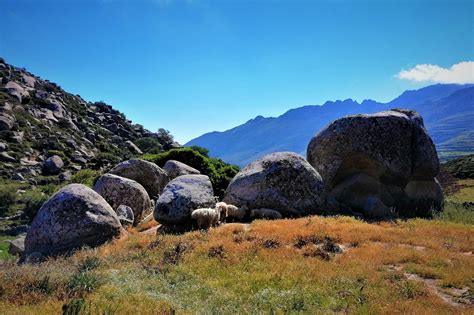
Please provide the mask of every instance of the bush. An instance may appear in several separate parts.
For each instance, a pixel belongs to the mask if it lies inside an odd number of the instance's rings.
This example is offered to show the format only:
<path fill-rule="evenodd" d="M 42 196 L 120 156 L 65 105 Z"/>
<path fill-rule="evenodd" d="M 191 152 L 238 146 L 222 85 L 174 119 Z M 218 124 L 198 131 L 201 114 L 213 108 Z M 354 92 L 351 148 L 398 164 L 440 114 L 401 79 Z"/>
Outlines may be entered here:
<path fill-rule="evenodd" d="M 145 137 L 139 139 L 135 141 L 135 143 L 140 149 L 142 151 L 145 153 L 156 154 L 160 153 L 162 150 L 162 146 L 158 139 L 153 137 Z"/>
<path fill-rule="evenodd" d="M 38 211 L 46 200 L 48 199 L 48 195 L 45 194 L 38 190 L 34 189 L 33 189 L 24 193 L 21 197 L 22 201 L 24 202 L 23 215 L 27 218 L 30 223 L 36 215 Z"/>
<path fill-rule="evenodd" d="M 174 140 L 174 138 L 169 131 L 163 128 L 160 128 L 156 134 L 160 143 L 164 145 L 167 144 L 172 143 Z"/>
<path fill-rule="evenodd" d="M 101 172 L 94 170 L 88 169 L 84 169 L 79 171 L 72 176 L 71 182 L 74 183 L 84 184 L 85 185 L 92 188 L 97 180 L 101 175 Z"/>
<path fill-rule="evenodd" d="M 443 210 L 440 212 L 435 213 L 435 218 L 439 220 L 459 223 L 470 224 L 474 224 L 474 202 L 469 202 L 459 203 L 450 201 L 446 201 Z"/>
<path fill-rule="evenodd" d="M 472 154 L 452 160 L 451 160 L 443 164 L 443 168 L 445 168 L 448 173 L 457 178 L 474 178 L 474 154 Z"/>
<path fill-rule="evenodd" d="M 100 152 L 94 157 L 93 162 L 95 164 L 96 168 L 100 168 L 106 166 L 118 164 L 121 160 L 121 157 L 113 154 L 111 153 L 104 152 Z"/>
<path fill-rule="evenodd" d="M 86 293 L 90 293 L 101 284 L 101 280 L 96 274 L 88 272 L 80 272 L 73 275 L 69 280 L 67 284 L 67 288 L 70 296 L 75 296 L 82 297 Z"/>
<path fill-rule="evenodd" d="M 193 145 L 195 146 L 190 146 L 189 148 L 200 153 L 202 155 L 206 157 L 209 157 L 209 150 L 205 148 L 199 146 Z"/>
<path fill-rule="evenodd" d="M 162 168 L 167 160 L 176 160 L 186 164 L 198 170 L 209 177 L 213 185 L 215 195 L 222 198 L 228 185 L 232 179 L 239 171 L 239 167 L 234 165 L 230 165 L 219 159 L 206 157 L 199 152 L 191 148 L 180 148 L 157 154 L 147 154 L 143 156 L 143 159 L 153 162 Z"/>
<path fill-rule="evenodd" d="M 4 216 L 8 214 L 11 207 L 11 206 L 15 204 L 17 196 L 16 192 L 17 188 L 13 185 L 6 184 L 2 184 L 0 187 L 0 216 Z"/>

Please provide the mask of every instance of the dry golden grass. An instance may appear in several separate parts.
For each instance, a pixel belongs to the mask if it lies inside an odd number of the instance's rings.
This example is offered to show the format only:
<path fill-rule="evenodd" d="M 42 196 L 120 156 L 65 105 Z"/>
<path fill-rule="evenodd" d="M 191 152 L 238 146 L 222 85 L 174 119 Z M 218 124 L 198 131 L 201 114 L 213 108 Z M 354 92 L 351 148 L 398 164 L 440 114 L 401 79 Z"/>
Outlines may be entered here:
<path fill-rule="evenodd" d="M 474 309 L 465 303 L 473 301 L 474 283 L 474 227 L 469 225 L 423 220 L 414 220 L 372 224 L 345 217 L 328 218 L 311 217 L 293 220 L 256 221 L 249 225 L 239 224 L 228 224 L 207 232 L 191 232 L 181 235 L 143 235 L 134 230 L 128 236 L 94 250 L 84 249 L 69 257 L 53 259 L 38 265 L 17 266 L 10 262 L 3 264 L 0 273 L 0 314 L 47 314 L 60 312 L 64 304 L 71 305 L 79 301 L 81 312 L 128 314 L 132 313 L 211 312 L 226 313 L 287 312 L 322 313 L 330 312 L 431 314 L 436 313 L 473 313 Z M 462 297 L 451 296 L 444 301 L 437 288 L 441 291 L 446 288 L 469 289 Z M 424 279 L 433 279 L 435 290 L 424 282 L 406 279 L 410 275 L 417 275 Z M 340 254 L 334 244 L 345 250 Z"/>

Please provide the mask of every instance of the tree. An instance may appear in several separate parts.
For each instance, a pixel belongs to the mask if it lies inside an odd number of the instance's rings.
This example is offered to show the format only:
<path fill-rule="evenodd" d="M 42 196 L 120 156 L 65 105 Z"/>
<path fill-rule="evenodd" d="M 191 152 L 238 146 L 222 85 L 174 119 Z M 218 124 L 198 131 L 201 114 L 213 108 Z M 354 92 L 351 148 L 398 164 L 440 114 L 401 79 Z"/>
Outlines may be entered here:
<path fill-rule="evenodd" d="M 173 142 L 174 141 L 174 137 L 171 135 L 169 131 L 163 128 L 160 128 L 157 133 L 157 137 L 161 144 L 168 144 Z"/>

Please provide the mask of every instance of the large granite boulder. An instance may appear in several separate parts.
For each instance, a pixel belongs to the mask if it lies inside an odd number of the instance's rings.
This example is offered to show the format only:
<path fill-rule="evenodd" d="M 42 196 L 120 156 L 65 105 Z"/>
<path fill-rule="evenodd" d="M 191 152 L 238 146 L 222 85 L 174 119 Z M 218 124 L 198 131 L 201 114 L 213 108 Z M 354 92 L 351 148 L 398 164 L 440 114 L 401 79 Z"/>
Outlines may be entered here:
<path fill-rule="evenodd" d="M 200 174 L 200 171 L 189 166 L 181 162 L 174 160 L 168 160 L 165 164 L 163 168 L 167 173 L 170 179 L 173 179 L 179 176 L 193 174 Z"/>
<path fill-rule="evenodd" d="M 114 167 L 109 173 L 134 180 L 143 186 L 146 190 L 151 198 L 157 198 L 163 189 L 169 181 L 169 179 L 165 171 L 153 163 L 138 159 L 131 159 L 123 162 Z"/>
<path fill-rule="evenodd" d="M 441 208 L 443 200 L 439 187 L 434 180 L 439 171 L 439 163 L 435 147 L 424 126 L 421 116 L 414 111 L 397 109 L 374 114 L 347 116 L 334 121 L 312 138 L 307 149 L 308 162 L 322 175 L 328 190 L 328 200 L 337 207 L 347 206 L 357 212 L 361 212 L 368 217 L 383 218 L 394 216 L 395 212 L 405 209 L 408 216 L 423 213 L 427 214 L 434 208 Z M 423 200 L 429 197 L 433 202 L 427 203 L 419 202 L 421 195 Z M 407 185 L 413 181 L 425 183 Z"/>
<path fill-rule="evenodd" d="M 289 152 L 279 152 L 270 154 L 250 164 L 243 169 L 236 175 L 227 188 L 223 201 L 238 207 L 246 207 L 250 210 L 253 209 L 268 208 L 273 209 L 279 212 L 285 217 L 296 217 L 313 214 L 322 213 L 326 199 L 325 187 L 322 178 L 318 173 L 304 158 L 297 154 Z"/>
<path fill-rule="evenodd" d="M 142 185 L 133 180 L 115 175 L 111 174 L 105 174 L 98 179 L 93 189 L 106 200 L 115 211 L 122 205 L 128 206 L 133 210 L 134 218 L 134 226 L 146 215 L 151 212 L 151 202 L 147 192 Z"/>
<path fill-rule="evenodd" d="M 97 246 L 106 242 L 118 236 L 121 231 L 121 224 L 116 214 L 107 202 L 101 196 L 91 189 L 81 184 L 71 184 L 64 187 L 47 200 L 40 209 L 35 217 L 27 234 L 25 241 L 25 251 L 26 255 L 36 252 L 45 255 L 54 255 L 64 253 L 85 246 Z"/>
<path fill-rule="evenodd" d="M 212 184 L 207 176 L 203 175 L 184 175 L 176 178 L 169 182 L 164 189 L 159 199 L 157 200 L 154 211 L 154 218 L 160 223 L 166 225 L 186 225 L 191 224 L 191 212 L 196 209 L 201 208 L 214 208 L 215 202 Z"/>

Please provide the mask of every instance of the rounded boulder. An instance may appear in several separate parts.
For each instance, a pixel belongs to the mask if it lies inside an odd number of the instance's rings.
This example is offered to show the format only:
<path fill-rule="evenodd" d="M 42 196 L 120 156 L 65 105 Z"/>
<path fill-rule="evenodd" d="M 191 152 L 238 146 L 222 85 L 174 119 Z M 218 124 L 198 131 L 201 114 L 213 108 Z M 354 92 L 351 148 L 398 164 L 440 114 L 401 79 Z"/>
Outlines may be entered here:
<path fill-rule="evenodd" d="M 193 174 L 200 174 L 200 171 L 185 164 L 181 162 L 174 160 L 168 160 L 165 164 L 163 168 L 167 173 L 170 179 L 173 179 L 179 176 Z"/>
<path fill-rule="evenodd" d="M 154 211 L 154 219 L 164 225 L 182 225 L 191 224 L 191 214 L 193 210 L 200 208 L 213 208 L 215 204 L 213 189 L 212 185 L 208 176 L 202 175 L 184 175 L 176 178 L 169 182 L 164 189 L 159 199 L 157 200 Z"/>
<path fill-rule="evenodd" d="M 130 159 L 132 160 L 125 161 L 119 164 L 109 171 L 109 173 L 130 179 L 136 181 L 145 188 L 151 198 L 157 198 L 169 181 L 169 179 L 165 171 L 153 163 L 138 159 Z"/>
<path fill-rule="evenodd" d="M 435 147 L 424 126 L 422 117 L 414 110 L 394 109 L 373 114 L 348 116 L 335 120 L 311 139 L 307 149 L 307 157 L 309 162 L 323 177 L 331 200 L 335 199 L 342 207 L 347 206 L 357 212 L 361 212 L 368 217 L 379 218 L 386 218 L 394 215 L 392 210 L 405 211 L 406 216 L 418 216 L 419 200 L 429 199 L 439 203 L 442 198 L 442 193 L 437 185 L 432 184 L 439 171 L 439 161 Z M 427 197 L 419 197 L 420 194 Z"/>
<path fill-rule="evenodd" d="M 81 184 L 71 184 L 64 187 L 47 200 L 40 209 L 35 217 L 27 234 L 25 241 L 25 253 L 28 254 L 38 252 L 44 255 L 52 255 L 61 254 L 85 246 L 98 246 L 118 236 L 121 231 L 121 224 L 116 214 L 108 203 L 101 196 L 91 189 Z"/>
<path fill-rule="evenodd" d="M 263 158 L 252 163 L 247 166 L 236 175 L 227 188 L 223 201 L 228 204 L 232 204 L 238 207 L 246 207 L 250 209 L 271 208 L 281 213 L 283 217 L 296 217 L 313 214 L 318 214 L 323 210 L 326 199 L 325 187 L 322 179 L 318 172 L 300 155 L 290 152 L 278 152 L 264 156 Z"/>
<path fill-rule="evenodd" d="M 135 181 L 130 179 L 111 174 L 105 174 L 99 178 L 94 186 L 94 190 L 106 200 L 116 212 L 120 205 L 124 205 L 129 207 L 133 210 L 134 218 L 134 224 L 137 224 L 143 216 L 150 212 L 151 208 L 151 201 L 144 187 Z"/>

